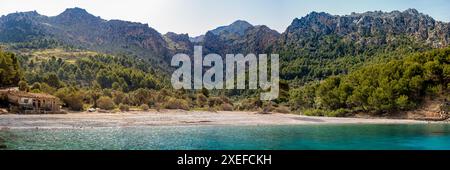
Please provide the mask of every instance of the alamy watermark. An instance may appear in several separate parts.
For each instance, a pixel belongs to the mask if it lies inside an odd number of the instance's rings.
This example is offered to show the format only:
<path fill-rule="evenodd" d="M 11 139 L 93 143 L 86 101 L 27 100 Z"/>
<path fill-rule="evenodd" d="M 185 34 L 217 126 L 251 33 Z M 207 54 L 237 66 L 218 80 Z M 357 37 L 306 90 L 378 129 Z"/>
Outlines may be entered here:
<path fill-rule="evenodd" d="M 254 54 L 250 53 L 245 56 L 242 54 L 226 54 L 225 59 L 225 71 L 224 68 L 224 62 L 222 56 L 212 53 L 203 57 L 202 46 L 194 46 L 193 68 L 192 65 L 191 58 L 186 54 L 181 53 L 177 54 L 172 57 L 171 66 L 180 67 L 173 72 L 171 79 L 172 86 L 176 89 L 200 89 L 205 88 L 210 90 L 215 89 L 246 89 L 246 73 L 248 70 L 248 89 L 257 89 L 258 87 L 267 92 L 262 92 L 260 96 L 260 100 L 272 100 L 278 98 L 279 92 L 279 54 L 270 54 L 270 71 L 271 73 L 269 82 L 268 77 L 268 54 L 259 54 L 258 57 Z M 203 67 L 209 68 L 204 72 Z M 225 73 L 225 84 L 224 81 L 224 71 Z"/>

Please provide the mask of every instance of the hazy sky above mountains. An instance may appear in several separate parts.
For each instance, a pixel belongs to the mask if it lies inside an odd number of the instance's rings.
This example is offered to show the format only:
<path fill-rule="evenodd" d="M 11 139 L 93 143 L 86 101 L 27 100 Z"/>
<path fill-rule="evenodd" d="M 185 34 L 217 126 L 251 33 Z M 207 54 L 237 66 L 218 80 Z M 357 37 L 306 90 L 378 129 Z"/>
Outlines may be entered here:
<path fill-rule="evenodd" d="M 448 22 L 450 21 L 450 1 L 446 0 L 124 0 L 118 1 L 102 0 L 0 0 L 0 15 L 4 15 L 15 12 L 34 11 L 35 10 L 42 15 L 55 16 L 62 12 L 67 8 L 78 7 L 83 8 L 93 15 L 102 17 L 104 19 L 118 19 L 146 23 L 163 34 L 169 31 L 180 33 L 189 33 L 190 36 L 195 36 L 203 34 L 207 31 L 223 25 L 227 25 L 238 19 L 245 20 L 254 25 L 266 25 L 282 33 L 293 19 L 302 17 L 312 11 L 326 12 L 331 14 L 340 15 L 350 14 L 352 12 L 362 12 L 378 10 L 385 11 L 399 10 L 402 11 L 409 8 L 413 8 L 438 20 Z"/>

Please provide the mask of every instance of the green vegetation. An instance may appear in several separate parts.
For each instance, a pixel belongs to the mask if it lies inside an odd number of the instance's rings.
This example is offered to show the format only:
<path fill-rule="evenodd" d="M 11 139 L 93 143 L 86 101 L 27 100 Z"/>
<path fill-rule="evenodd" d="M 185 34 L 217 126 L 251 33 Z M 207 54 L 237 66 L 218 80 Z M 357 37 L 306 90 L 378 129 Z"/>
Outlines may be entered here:
<path fill-rule="evenodd" d="M 38 62 L 26 56 L 22 58 L 23 62 L 22 67 L 26 70 L 25 79 L 31 84 L 37 82 L 42 82 L 46 83 L 52 87 L 57 88 L 65 86 L 93 87 L 95 83 L 94 82 L 98 83 L 102 89 L 108 88 L 116 90 L 131 91 L 140 88 L 159 89 L 163 87 L 163 79 L 160 75 L 156 75 L 154 70 L 148 69 L 152 67 L 137 59 L 133 59 L 125 57 L 116 57 L 104 55 L 94 55 L 96 56 L 78 58 L 75 62 L 68 62 L 60 58 L 52 57 L 48 59 Z"/>
<path fill-rule="evenodd" d="M 30 41 L 19 42 L 13 43 L 10 45 L 12 49 L 46 49 L 62 47 L 67 48 L 67 49 L 71 47 L 67 46 L 65 46 L 61 43 L 56 40 L 52 39 L 49 39 L 44 38 L 40 39 L 34 39 Z"/>
<path fill-rule="evenodd" d="M 430 49 L 430 47 L 417 42 L 411 38 L 404 36 L 400 36 L 393 38 L 392 42 L 387 44 L 373 45 L 368 45 L 358 44 L 350 40 L 341 37 L 337 35 L 325 35 L 323 36 L 313 37 L 302 39 L 285 47 L 280 50 L 280 77 L 294 85 L 301 86 L 311 81 L 321 80 L 334 75 L 346 74 L 368 63 L 386 62 L 392 59 L 398 59 L 406 54 L 410 54 L 419 51 L 424 51 Z"/>
<path fill-rule="evenodd" d="M 0 49 L 0 87 L 11 86 L 16 86 L 19 82 L 22 76 L 22 73 L 19 66 L 19 62 L 16 56 L 12 53 L 4 52 Z"/>
<path fill-rule="evenodd" d="M 140 109 L 144 111 L 148 111 L 149 110 L 149 106 L 146 104 L 142 104 L 140 107 Z"/>
<path fill-rule="evenodd" d="M 109 110 L 113 110 L 115 107 L 115 105 L 113 101 L 110 97 L 104 96 L 100 97 L 97 101 L 97 106 L 101 109 Z M 119 109 L 123 110 L 125 106 L 121 103 L 120 105 L 123 106 Z"/>
<path fill-rule="evenodd" d="M 165 105 L 165 108 L 170 109 L 178 109 L 189 110 L 189 106 L 187 101 L 182 99 L 173 98 L 169 98 L 171 99 L 168 99 Z"/>
<path fill-rule="evenodd" d="M 125 111 L 129 111 L 130 109 L 129 105 L 124 104 L 120 103 L 122 104 L 118 104 L 120 105 L 118 106 L 120 111 L 125 112 Z"/>
<path fill-rule="evenodd" d="M 280 97 L 271 103 L 259 101 L 259 90 L 173 90 L 165 73 L 157 70 L 147 60 L 125 55 L 111 56 L 88 51 L 51 46 L 52 41 L 27 44 L 26 52 L 19 48 L 19 57 L 11 53 L 1 53 L 0 68 L 2 86 L 19 86 L 20 90 L 40 93 L 40 92 L 52 94 L 60 98 L 64 107 L 79 111 L 92 107 L 110 110 L 118 109 L 124 111 L 136 108 L 143 110 L 167 108 L 188 110 L 192 109 L 227 110 L 275 111 L 280 113 L 301 112 L 306 115 L 323 116 L 346 116 L 358 112 L 380 114 L 413 109 L 420 105 L 425 96 L 436 96 L 448 94 L 450 74 L 449 61 L 450 48 L 418 53 L 417 51 L 426 51 L 428 47 L 417 44 L 406 38 L 400 39 L 390 45 L 362 47 L 332 36 L 324 36 L 318 40 L 320 45 L 314 46 L 309 43 L 302 47 L 297 46 L 289 50 L 282 50 L 281 72 Z M 40 43 L 47 44 L 48 48 L 41 49 Z M 27 46 L 37 46 L 32 48 Z"/>
<path fill-rule="evenodd" d="M 355 112 L 376 113 L 374 114 L 387 113 L 391 113 L 401 110 L 409 110 L 414 108 L 419 105 L 425 96 L 436 96 L 448 94 L 450 86 L 450 48 L 438 49 L 427 52 L 414 54 L 401 59 L 395 59 L 386 63 L 382 62 L 368 65 L 354 71 L 347 75 L 333 76 L 326 79 L 320 82 L 314 82 L 300 88 L 291 91 L 290 101 L 291 105 L 294 109 L 301 110 L 306 115 L 329 116 L 344 116 L 349 113 Z"/>
<path fill-rule="evenodd" d="M 84 109 L 83 106 L 86 95 L 86 93 L 75 88 L 71 87 L 65 87 L 57 90 L 54 94 L 56 96 L 60 99 L 61 99 L 65 106 L 72 110 L 79 111 L 83 110 Z M 51 92 L 47 90 L 43 90 L 46 88 L 41 88 L 43 89 L 36 89 L 36 91 L 41 91 L 41 90 L 49 92 Z M 48 85 L 44 83 L 41 83 L 41 85 L 43 84 L 48 87 Z M 53 88 L 49 87 L 49 88 L 53 90 Z"/>
<path fill-rule="evenodd" d="M 24 75 L 19 84 L 19 88 L 28 91 L 38 93 L 46 93 L 54 95 L 61 99 L 63 106 L 71 110 L 80 111 L 91 107 L 109 110 L 118 109 L 124 111 L 134 108 L 145 110 L 153 108 L 158 110 L 162 108 L 171 109 L 181 109 L 186 110 L 200 108 L 212 108 L 220 110 L 233 110 L 233 105 L 228 97 L 216 97 L 220 94 L 212 93 L 205 89 L 196 91 L 194 90 L 173 90 L 168 80 L 166 75 L 154 70 L 147 61 L 133 57 L 118 55 L 120 56 L 103 55 L 95 53 L 87 53 L 81 50 L 72 50 L 66 51 L 60 48 L 56 49 L 37 49 L 28 51 L 19 56 L 20 65 L 24 71 Z"/>

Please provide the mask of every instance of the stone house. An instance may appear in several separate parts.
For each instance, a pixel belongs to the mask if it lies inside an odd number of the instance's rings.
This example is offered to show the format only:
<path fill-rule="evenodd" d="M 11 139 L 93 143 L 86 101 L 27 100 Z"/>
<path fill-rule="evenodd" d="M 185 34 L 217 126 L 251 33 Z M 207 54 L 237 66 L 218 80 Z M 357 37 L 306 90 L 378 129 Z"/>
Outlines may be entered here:
<path fill-rule="evenodd" d="M 12 89 L 0 91 L 1 94 L 2 92 L 4 97 L 6 93 L 8 102 L 10 103 L 10 110 L 13 110 L 23 114 L 52 114 L 61 113 L 60 109 L 61 107 L 59 100 L 57 97 L 48 94 L 34 93 L 30 93 L 16 90 Z"/>

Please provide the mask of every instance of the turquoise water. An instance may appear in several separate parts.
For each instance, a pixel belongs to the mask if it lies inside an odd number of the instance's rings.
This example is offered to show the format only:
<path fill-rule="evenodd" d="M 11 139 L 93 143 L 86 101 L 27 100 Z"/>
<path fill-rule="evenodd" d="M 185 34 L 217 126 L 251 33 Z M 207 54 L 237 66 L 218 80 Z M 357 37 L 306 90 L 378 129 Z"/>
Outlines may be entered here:
<path fill-rule="evenodd" d="M 450 124 L 425 124 L 423 125 L 300 125 L 278 126 L 182 126 L 127 128 L 103 128 L 81 129 L 64 129 L 40 130 L 36 129 L 26 130 L 6 130 L 0 131 L 0 136 L 8 149 L 30 149 L 34 150 L 47 149 L 80 149 L 147 150 L 171 150 L 175 149 L 226 150 L 236 149 L 249 150 L 348 150 L 429 150 L 441 149 L 450 150 Z"/>

